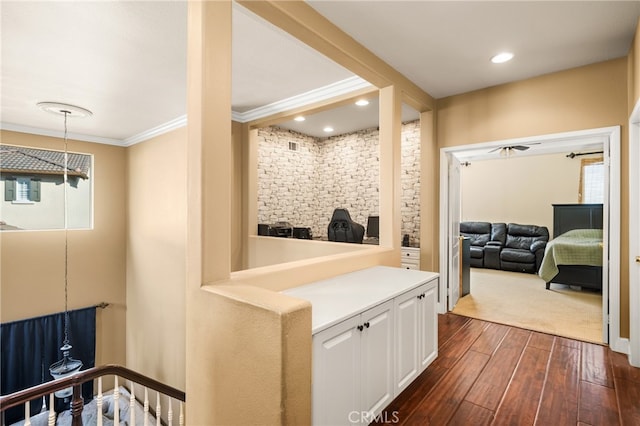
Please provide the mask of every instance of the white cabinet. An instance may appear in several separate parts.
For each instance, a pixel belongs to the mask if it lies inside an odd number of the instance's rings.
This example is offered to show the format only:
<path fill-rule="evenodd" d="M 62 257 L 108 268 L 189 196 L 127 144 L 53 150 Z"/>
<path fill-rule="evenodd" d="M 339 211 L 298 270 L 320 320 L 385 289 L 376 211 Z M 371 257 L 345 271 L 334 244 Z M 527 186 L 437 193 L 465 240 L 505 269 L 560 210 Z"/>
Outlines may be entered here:
<path fill-rule="evenodd" d="M 400 394 L 437 356 L 437 322 L 433 318 L 436 308 L 437 298 L 436 289 L 433 285 L 425 284 L 395 298 L 394 304 L 395 316 L 395 368 L 394 397 Z"/>
<path fill-rule="evenodd" d="M 282 293 L 312 302 L 313 364 L 312 403 L 313 425 L 331 425 L 368 424 L 413 380 L 437 357 L 437 319 L 436 306 L 438 283 L 438 273 L 381 266 L 376 266 L 287 290 Z"/>
<path fill-rule="evenodd" d="M 405 269 L 409 269 L 420 270 L 420 249 L 417 247 L 401 247 L 401 267 Z"/>
<path fill-rule="evenodd" d="M 393 301 L 388 301 L 313 336 L 313 401 L 312 416 L 314 425 L 368 424 L 367 419 L 372 419 L 393 400 Z"/>

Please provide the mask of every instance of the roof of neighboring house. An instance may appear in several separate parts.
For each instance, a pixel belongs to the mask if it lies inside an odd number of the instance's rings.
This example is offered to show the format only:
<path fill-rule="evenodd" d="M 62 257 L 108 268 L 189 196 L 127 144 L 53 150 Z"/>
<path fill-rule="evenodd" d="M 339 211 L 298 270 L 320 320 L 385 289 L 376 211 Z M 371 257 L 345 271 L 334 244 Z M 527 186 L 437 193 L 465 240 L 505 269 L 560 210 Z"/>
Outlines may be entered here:
<path fill-rule="evenodd" d="M 0 172 L 5 173 L 22 173 L 45 174 L 60 175 L 64 174 L 64 152 L 40 149 L 20 147 L 7 145 L 0 145 Z M 78 176 L 87 180 L 91 162 L 91 156 L 86 154 L 68 153 L 67 166 L 67 176 Z"/>

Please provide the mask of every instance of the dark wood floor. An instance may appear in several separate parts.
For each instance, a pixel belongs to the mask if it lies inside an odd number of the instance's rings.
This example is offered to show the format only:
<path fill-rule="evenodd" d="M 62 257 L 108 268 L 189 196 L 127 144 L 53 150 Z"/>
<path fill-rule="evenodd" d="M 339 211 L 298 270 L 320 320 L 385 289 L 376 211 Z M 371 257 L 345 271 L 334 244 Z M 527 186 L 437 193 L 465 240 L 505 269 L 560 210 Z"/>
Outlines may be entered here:
<path fill-rule="evenodd" d="M 607 347 L 464 317 L 452 314 L 439 315 L 439 356 L 417 380 L 391 403 L 378 419 L 382 422 L 408 425 L 640 425 L 640 369 L 629 366 L 626 355 L 613 352 Z"/>

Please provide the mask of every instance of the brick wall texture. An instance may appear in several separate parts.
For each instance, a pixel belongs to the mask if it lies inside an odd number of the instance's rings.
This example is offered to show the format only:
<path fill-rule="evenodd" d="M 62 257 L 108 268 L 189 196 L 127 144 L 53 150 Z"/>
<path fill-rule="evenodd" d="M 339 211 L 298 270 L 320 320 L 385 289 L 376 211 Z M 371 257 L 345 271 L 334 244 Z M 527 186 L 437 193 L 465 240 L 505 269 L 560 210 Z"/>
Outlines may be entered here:
<path fill-rule="evenodd" d="M 379 215 L 379 155 L 378 130 L 374 128 L 328 138 L 316 138 L 276 127 L 269 127 L 258 130 L 258 223 L 290 222 L 293 226 L 310 227 L 314 237 L 326 237 L 328 225 L 334 208 L 346 208 L 354 221 L 366 226 L 368 215 Z M 407 233 L 415 244 L 419 244 L 420 220 L 420 120 L 403 124 L 401 139 L 402 164 L 401 187 L 402 236 Z M 297 144 L 297 150 L 290 150 L 290 142 Z"/>

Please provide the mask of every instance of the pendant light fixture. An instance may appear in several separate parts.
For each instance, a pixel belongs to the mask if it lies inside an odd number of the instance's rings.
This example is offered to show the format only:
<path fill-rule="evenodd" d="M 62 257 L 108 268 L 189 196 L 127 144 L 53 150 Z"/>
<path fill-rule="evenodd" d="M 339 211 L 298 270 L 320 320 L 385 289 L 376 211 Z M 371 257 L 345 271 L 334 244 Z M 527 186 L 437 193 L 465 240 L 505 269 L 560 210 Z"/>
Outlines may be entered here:
<path fill-rule="evenodd" d="M 67 119 L 71 117 L 87 117 L 92 115 L 91 111 L 75 106 L 66 104 L 51 102 L 42 102 L 37 104 L 39 108 L 47 112 L 64 116 L 64 158 L 63 162 L 64 212 L 64 234 L 65 240 L 64 255 L 64 338 L 60 349 L 62 352 L 62 358 L 50 366 L 49 370 L 54 379 L 60 379 L 74 374 L 80 370 L 83 365 L 82 361 L 75 359 L 70 356 L 70 351 L 72 348 L 69 338 L 68 290 L 68 202 L 67 198 L 68 186 L 68 140 Z M 71 396 L 72 392 L 72 388 L 70 387 L 54 393 L 57 398 L 65 398 Z"/>

